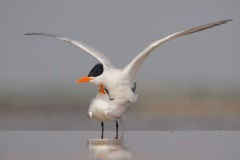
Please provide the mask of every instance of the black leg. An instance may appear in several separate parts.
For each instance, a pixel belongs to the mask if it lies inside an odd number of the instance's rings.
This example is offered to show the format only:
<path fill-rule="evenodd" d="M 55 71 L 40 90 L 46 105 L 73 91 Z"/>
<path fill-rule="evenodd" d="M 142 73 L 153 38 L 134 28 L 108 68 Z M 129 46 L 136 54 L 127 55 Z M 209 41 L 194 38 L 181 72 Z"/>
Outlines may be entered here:
<path fill-rule="evenodd" d="M 104 123 L 102 121 L 101 124 L 102 130 L 101 139 L 103 139 L 104 135 Z"/>
<path fill-rule="evenodd" d="M 118 139 L 118 121 L 116 121 L 116 137 L 114 138 Z"/>

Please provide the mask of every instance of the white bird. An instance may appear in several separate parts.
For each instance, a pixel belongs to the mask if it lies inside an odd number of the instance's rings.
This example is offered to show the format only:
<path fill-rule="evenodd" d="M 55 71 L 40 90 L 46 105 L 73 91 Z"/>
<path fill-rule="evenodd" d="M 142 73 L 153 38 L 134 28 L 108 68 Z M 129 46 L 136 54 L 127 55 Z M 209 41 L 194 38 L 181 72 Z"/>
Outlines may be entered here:
<path fill-rule="evenodd" d="M 70 43 L 79 47 L 87 52 L 101 62 L 95 65 L 88 75 L 82 78 L 77 81 L 78 83 L 85 82 L 89 82 L 93 83 L 98 86 L 102 83 L 109 92 L 110 99 L 115 99 L 113 100 L 122 99 L 132 102 L 136 101 L 137 97 L 135 93 L 131 90 L 134 86 L 135 78 L 137 73 L 145 60 L 152 51 L 164 43 L 173 39 L 190 34 L 197 32 L 223 24 L 233 20 L 222 20 L 224 21 L 219 21 L 199 26 L 189 29 L 172 34 L 154 42 L 146 48 L 135 57 L 133 58 L 131 62 L 122 69 L 119 69 L 114 66 L 109 58 L 100 52 L 85 44 L 79 41 L 70 38 L 44 33 L 27 33 L 24 35 L 37 35 L 48 36 L 56 38 Z"/>
<path fill-rule="evenodd" d="M 116 122 L 116 140 L 118 137 L 118 121 L 119 119 L 122 125 L 122 119 L 128 109 L 130 108 L 131 102 L 129 101 L 118 99 L 114 101 L 109 98 L 107 90 L 104 87 L 102 83 L 101 82 L 99 91 L 95 98 L 91 101 L 88 112 L 88 117 L 90 118 L 94 118 L 100 121 L 101 122 L 102 132 L 101 138 L 103 138 L 104 130 L 104 122 L 110 120 L 115 120 Z M 134 93 L 136 89 L 136 85 L 133 89 L 133 91 Z"/>

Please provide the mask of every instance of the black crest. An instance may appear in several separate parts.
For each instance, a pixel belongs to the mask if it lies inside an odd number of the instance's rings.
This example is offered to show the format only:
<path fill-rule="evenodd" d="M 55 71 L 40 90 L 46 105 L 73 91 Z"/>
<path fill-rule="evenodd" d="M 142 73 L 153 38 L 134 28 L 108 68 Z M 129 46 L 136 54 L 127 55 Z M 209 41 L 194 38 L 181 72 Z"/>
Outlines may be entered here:
<path fill-rule="evenodd" d="M 95 65 L 91 70 L 88 75 L 88 77 L 96 77 L 102 74 L 104 69 L 103 70 L 103 65 L 100 63 L 99 63 Z"/>

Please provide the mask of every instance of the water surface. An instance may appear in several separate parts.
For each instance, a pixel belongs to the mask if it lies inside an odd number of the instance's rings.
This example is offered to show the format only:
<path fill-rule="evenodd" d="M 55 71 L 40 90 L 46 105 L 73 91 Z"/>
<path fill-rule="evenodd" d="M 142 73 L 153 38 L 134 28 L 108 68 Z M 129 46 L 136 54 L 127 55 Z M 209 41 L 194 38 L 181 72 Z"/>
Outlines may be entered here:
<path fill-rule="evenodd" d="M 0 159 L 3 160 L 26 160 L 30 159 L 39 160 L 37 159 L 66 160 L 93 159 L 170 159 L 185 160 L 192 159 L 196 160 L 200 159 L 223 160 L 229 159 L 234 160 L 238 160 L 240 156 L 239 147 L 240 149 L 240 131 L 163 131 L 127 131 L 122 138 L 114 139 L 115 133 L 109 131 L 105 132 L 105 139 L 100 139 L 100 132 L 94 131 L 0 131 Z"/>

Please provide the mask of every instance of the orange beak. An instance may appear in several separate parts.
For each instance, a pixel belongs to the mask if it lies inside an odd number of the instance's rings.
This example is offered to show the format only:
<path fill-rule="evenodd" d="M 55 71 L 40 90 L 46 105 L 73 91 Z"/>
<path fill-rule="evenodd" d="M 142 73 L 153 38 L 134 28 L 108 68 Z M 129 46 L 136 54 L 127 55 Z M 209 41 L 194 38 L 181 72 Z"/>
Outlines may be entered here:
<path fill-rule="evenodd" d="M 88 82 L 92 80 L 93 79 L 87 76 L 86 76 L 82 78 L 81 78 L 75 82 L 78 83 Z"/>
<path fill-rule="evenodd" d="M 101 82 L 100 87 L 99 93 L 104 94 L 106 94 L 103 84 Z"/>

